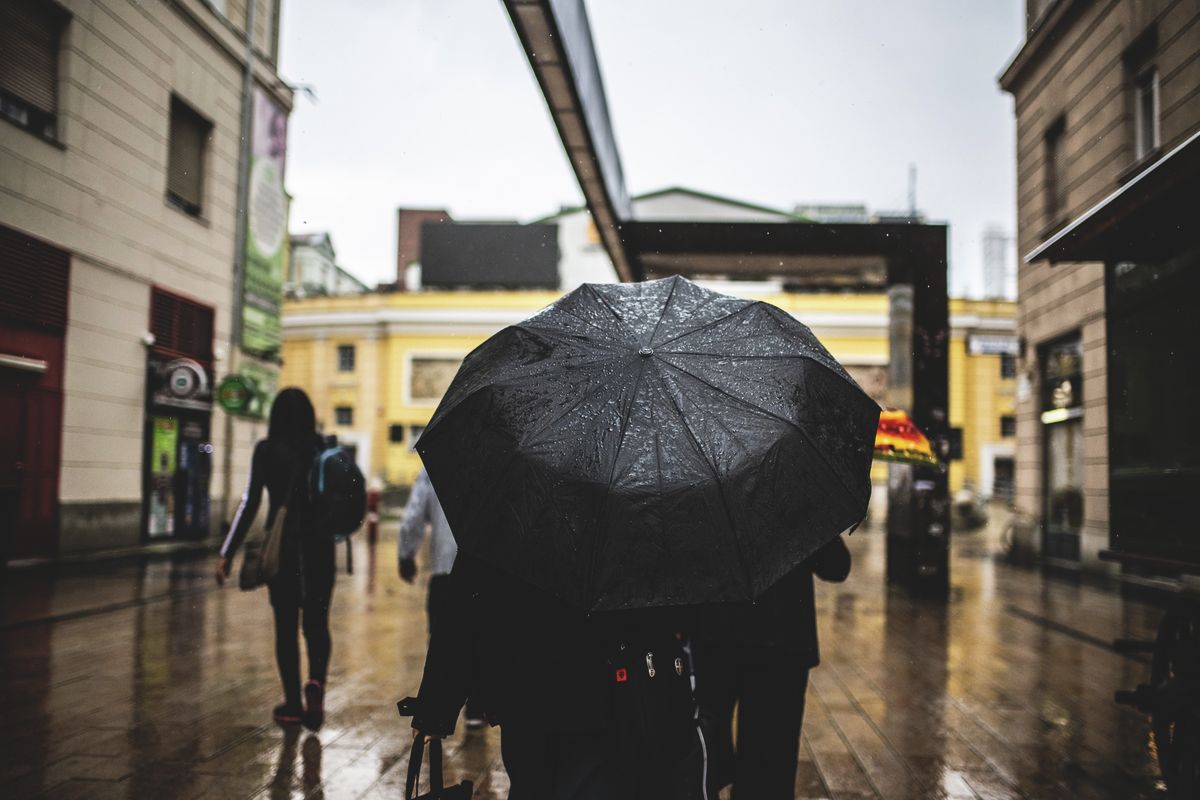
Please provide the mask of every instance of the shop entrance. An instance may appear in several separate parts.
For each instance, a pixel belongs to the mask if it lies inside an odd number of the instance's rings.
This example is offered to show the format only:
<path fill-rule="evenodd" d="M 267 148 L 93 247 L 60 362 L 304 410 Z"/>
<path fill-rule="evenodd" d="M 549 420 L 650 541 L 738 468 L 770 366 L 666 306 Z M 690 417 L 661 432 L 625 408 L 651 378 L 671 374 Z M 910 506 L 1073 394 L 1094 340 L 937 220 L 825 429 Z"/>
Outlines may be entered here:
<path fill-rule="evenodd" d="M 211 424 L 213 397 L 211 373 L 212 363 L 213 311 L 210 307 L 155 287 L 152 291 L 151 326 L 155 341 L 148 356 L 143 461 L 143 539 L 152 540 L 167 538 L 203 539 L 209 535 L 211 521 L 209 492 L 212 470 Z"/>

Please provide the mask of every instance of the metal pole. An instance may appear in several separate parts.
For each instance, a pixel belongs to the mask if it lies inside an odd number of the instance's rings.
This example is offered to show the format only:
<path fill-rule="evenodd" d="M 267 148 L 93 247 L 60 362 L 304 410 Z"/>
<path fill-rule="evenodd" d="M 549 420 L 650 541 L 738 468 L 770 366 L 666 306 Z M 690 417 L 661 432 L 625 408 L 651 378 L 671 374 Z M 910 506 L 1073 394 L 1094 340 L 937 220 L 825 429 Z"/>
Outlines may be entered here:
<path fill-rule="evenodd" d="M 246 243 L 248 232 L 248 201 L 253 115 L 253 99 L 255 58 L 253 36 L 258 0 L 248 0 L 245 18 L 244 45 L 244 68 L 242 89 L 237 184 L 237 201 L 235 219 L 235 243 L 233 267 L 233 288 L 231 308 L 231 330 L 227 372 L 234 372 L 239 365 L 243 324 L 242 309 L 245 280 L 246 256 Z M 231 514 L 234 424 L 232 414 L 225 411 L 223 469 L 223 484 L 221 520 L 223 524 L 229 521 Z"/>

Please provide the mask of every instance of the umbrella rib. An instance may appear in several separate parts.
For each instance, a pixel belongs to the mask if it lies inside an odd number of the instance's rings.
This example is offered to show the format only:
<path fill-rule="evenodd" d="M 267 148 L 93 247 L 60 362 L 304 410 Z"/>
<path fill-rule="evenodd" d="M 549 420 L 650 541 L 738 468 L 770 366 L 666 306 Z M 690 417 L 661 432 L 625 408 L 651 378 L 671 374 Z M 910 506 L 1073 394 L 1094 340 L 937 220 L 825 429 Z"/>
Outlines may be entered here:
<path fill-rule="evenodd" d="M 651 346 L 664 318 L 666 311 L 669 306 L 679 282 L 679 276 L 675 276 L 668 294 L 660 311 L 658 319 L 650 336 L 645 342 L 646 346 Z"/>
<path fill-rule="evenodd" d="M 572 335 L 551 327 L 534 324 L 529 321 L 525 321 L 513 326 L 536 335 L 556 336 L 562 339 L 569 339 L 574 338 Z M 611 337 L 611 332 L 600 327 L 578 315 L 566 310 L 559 310 L 563 315 L 571 317 L 595 329 L 607 337 Z M 589 345 L 613 350 L 629 348 L 627 346 L 623 348 L 603 339 L 589 338 L 585 339 Z"/>
<path fill-rule="evenodd" d="M 708 298 L 691 310 L 690 314 L 693 316 L 706 307 L 718 299 L 728 299 L 728 297 L 717 293 L 713 293 Z M 683 332 L 680 336 L 685 336 L 692 332 L 692 330 Z M 653 345 L 653 341 L 651 346 L 662 346 L 660 345 Z"/>
<path fill-rule="evenodd" d="M 547 421 L 536 429 L 522 436 L 520 443 L 522 447 L 535 442 L 537 437 L 555 423 L 578 408 L 578 407 L 601 391 L 609 388 L 610 384 L 606 383 L 601 383 L 582 396 L 567 408 Z"/>
<path fill-rule="evenodd" d="M 834 478 L 841 489 L 852 502 L 857 503 L 858 499 L 850 489 L 846 486 L 841 477 L 833 468 L 826 456 L 816 444 L 809 433 L 801 425 L 794 421 L 763 407 L 739 397 L 691 372 L 671 363 L 665 359 L 660 360 L 681 374 L 685 375 L 717 392 L 746 407 L 767 415 L 793 427 L 809 444 Z"/>
<path fill-rule="evenodd" d="M 758 301 L 746 303 L 747 304 L 723 316 L 696 327 L 683 332 L 655 346 L 656 350 L 681 339 L 711 328 L 720 323 L 728 320 L 740 314 L 750 308 L 760 305 Z"/>
<path fill-rule="evenodd" d="M 715 464 L 705 454 L 681 407 L 677 403 L 665 386 L 666 378 L 656 364 L 656 372 L 659 378 L 659 391 L 670 403 L 686 432 L 692 448 L 709 469 L 713 476 L 729 530 L 740 568 L 743 585 L 749 595 L 753 596 L 753 585 L 748 574 L 736 526 L 724 492 L 724 488 Z"/>
<path fill-rule="evenodd" d="M 626 331 L 630 337 L 630 341 L 636 343 L 639 341 L 635 331 L 628 325 L 624 319 L 600 293 L 596 291 L 592 285 L 584 283 L 583 285 L 616 320 Z"/>
<path fill-rule="evenodd" d="M 630 409 L 640 387 L 647 363 L 647 359 L 640 359 L 639 371 L 632 390 L 621 414 L 621 426 L 606 485 L 604 502 L 597 516 L 597 539 L 593 546 L 585 581 L 585 595 L 590 605 L 594 571 L 602 550 L 607 544 L 608 528 L 599 523 L 607 516 L 613 481 L 628 427 Z"/>

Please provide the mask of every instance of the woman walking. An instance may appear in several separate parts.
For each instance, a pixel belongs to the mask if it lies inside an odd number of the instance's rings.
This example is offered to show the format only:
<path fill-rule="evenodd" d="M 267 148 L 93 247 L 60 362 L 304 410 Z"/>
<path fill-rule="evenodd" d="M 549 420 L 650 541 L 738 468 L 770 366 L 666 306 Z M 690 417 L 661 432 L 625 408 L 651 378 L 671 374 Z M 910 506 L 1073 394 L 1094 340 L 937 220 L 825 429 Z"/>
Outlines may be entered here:
<path fill-rule="evenodd" d="M 274 611 L 276 660 L 284 691 L 284 702 L 274 708 L 274 720 L 281 724 L 302 723 L 314 731 L 324 722 L 323 703 L 331 645 L 328 617 L 336 570 L 335 539 L 316 520 L 308 488 L 312 464 L 322 442 L 316 431 L 314 408 L 304 390 L 288 387 L 279 393 L 272 406 L 267 438 L 258 442 L 253 453 L 249 482 L 221 551 L 216 573 L 218 583 L 223 584 L 231 572 L 233 556 L 244 539 L 258 511 L 264 486 L 269 494 L 268 527 L 280 509 L 286 507 L 278 575 L 268 582 L 269 597 Z M 300 663 L 297 629 L 301 622 L 308 655 L 309 679 L 301 692 Z"/>

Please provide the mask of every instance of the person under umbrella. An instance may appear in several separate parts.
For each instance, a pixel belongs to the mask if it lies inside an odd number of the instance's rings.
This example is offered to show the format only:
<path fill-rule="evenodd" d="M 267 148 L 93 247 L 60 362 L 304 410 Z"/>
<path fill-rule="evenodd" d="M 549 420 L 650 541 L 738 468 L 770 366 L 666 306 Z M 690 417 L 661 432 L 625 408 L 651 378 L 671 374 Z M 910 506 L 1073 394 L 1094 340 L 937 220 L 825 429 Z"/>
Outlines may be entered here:
<path fill-rule="evenodd" d="M 699 680 L 696 692 L 702 715 L 713 724 L 714 786 L 733 784 L 733 800 L 790 800 L 794 797 L 797 760 L 809 671 L 820 663 L 814 601 L 813 578 L 840 583 L 849 575 L 852 557 L 841 537 L 834 539 L 764 593 L 755 604 L 742 604 L 726 609 L 726 626 L 699 631 L 693 644 Z M 738 709 L 736 754 L 731 730 L 735 705 Z"/>
<path fill-rule="evenodd" d="M 770 304 L 727 297 L 678 277 L 635 284 L 582 286 L 535 316 L 492 337 L 467 357 L 417 446 L 460 548 L 454 571 L 469 578 L 446 636 L 432 636 L 413 725 L 423 735 L 451 733 L 469 682 L 462 653 L 510 644 L 485 662 L 485 702 L 501 723 L 503 754 L 513 782 L 513 797 L 644 796 L 611 792 L 611 781 L 637 774 L 637 792 L 653 784 L 652 770 L 626 770 L 611 743 L 630 737 L 617 699 L 636 675 L 651 697 L 685 671 L 671 632 L 698 630 L 702 617 L 683 613 L 717 603 L 749 603 L 865 515 L 873 441 L 879 410 L 805 326 Z M 695 727 L 682 704 L 665 702 L 660 738 L 673 741 Z M 645 653 L 645 665 L 614 667 L 614 642 L 629 645 L 621 653 Z"/>

